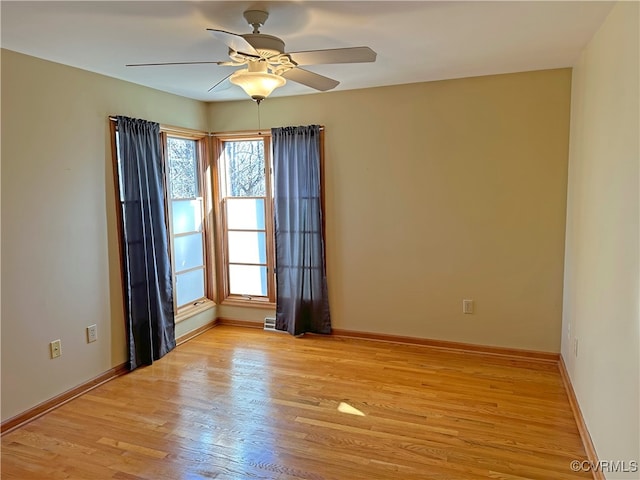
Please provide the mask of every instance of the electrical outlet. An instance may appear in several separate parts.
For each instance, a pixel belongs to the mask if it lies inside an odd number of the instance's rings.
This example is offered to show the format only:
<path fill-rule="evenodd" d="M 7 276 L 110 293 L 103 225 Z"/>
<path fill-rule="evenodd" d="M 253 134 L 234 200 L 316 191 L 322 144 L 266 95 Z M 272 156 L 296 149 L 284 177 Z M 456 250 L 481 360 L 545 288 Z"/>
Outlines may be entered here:
<path fill-rule="evenodd" d="M 51 342 L 50 343 L 50 350 L 51 358 L 53 359 L 61 356 L 62 352 L 61 351 L 61 340 L 59 339 Z"/>
<path fill-rule="evenodd" d="M 97 325 L 96 324 L 92 325 L 91 325 L 86 328 L 87 337 L 87 341 L 88 343 L 95 342 L 97 339 Z"/>
<path fill-rule="evenodd" d="M 574 356 L 577 357 L 578 357 L 578 339 L 576 338 L 574 338 L 574 342 L 573 346 L 574 350 Z"/>
<path fill-rule="evenodd" d="M 466 300 L 463 300 L 463 313 L 466 314 L 472 314 L 473 312 L 473 300 L 468 299 L 464 299 Z"/>

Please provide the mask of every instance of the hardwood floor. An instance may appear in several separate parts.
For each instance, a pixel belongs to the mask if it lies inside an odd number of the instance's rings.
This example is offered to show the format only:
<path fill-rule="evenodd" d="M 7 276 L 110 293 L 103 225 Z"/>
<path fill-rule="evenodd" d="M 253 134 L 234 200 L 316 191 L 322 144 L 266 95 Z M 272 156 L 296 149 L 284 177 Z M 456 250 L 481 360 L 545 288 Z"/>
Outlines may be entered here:
<path fill-rule="evenodd" d="M 350 480 L 471 479 L 565 479 L 592 478 L 589 473 L 571 471 L 569 462 L 586 458 L 556 363 L 457 352 L 420 346 L 331 337 L 309 336 L 301 338 L 239 327 L 219 326 L 180 346 L 160 361 L 107 383 L 36 420 L 2 437 L 2 479 L 118 479 L 123 480 L 270 479 Z"/>

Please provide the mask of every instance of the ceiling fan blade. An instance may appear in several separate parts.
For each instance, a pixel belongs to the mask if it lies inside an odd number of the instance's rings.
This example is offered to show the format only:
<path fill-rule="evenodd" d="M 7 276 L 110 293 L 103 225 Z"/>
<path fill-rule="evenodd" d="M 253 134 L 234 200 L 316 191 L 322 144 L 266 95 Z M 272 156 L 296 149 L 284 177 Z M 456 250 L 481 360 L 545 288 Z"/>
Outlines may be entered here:
<path fill-rule="evenodd" d="M 356 63 L 375 62 L 377 54 L 371 48 L 364 46 L 360 47 L 342 48 L 335 49 L 317 50 L 297 52 L 293 52 L 287 53 L 296 64 L 301 65 L 329 64 L 346 63 Z"/>
<path fill-rule="evenodd" d="M 341 82 L 297 67 L 284 72 L 281 76 L 288 80 L 294 81 L 320 91 L 326 91 L 334 88 Z"/>
<path fill-rule="evenodd" d="M 211 87 L 208 91 L 209 92 L 216 90 L 218 91 L 223 90 L 230 87 L 232 85 L 231 84 L 228 79 L 233 74 L 229 74 L 221 80 L 219 81 Z"/>
<path fill-rule="evenodd" d="M 242 53 L 248 56 L 253 56 L 260 59 L 260 55 L 247 40 L 240 35 L 220 30 L 211 29 L 207 29 L 213 36 L 215 38 L 229 47 L 233 51 Z"/>
<path fill-rule="evenodd" d="M 126 67 L 155 66 L 183 65 L 188 65 L 209 64 L 224 65 L 228 61 L 195 61 L 193 62 L 176 62 L 154 63 L 149 63 L 129 64 L 125 65 Z"/>

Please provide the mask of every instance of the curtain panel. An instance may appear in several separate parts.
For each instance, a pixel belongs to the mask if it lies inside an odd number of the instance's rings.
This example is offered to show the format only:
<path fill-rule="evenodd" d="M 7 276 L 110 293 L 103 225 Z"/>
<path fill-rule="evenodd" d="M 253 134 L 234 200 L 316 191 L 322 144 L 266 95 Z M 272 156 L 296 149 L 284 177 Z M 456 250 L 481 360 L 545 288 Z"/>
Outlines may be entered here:
<path fill-rule="evenodd" d="M 277 297 L 276 316 L 276 329 L 286 331 L 294 335 L 309 333 L 330 334 L 331 330 L 326 274 L 322 214 L 320 148 L 320 127 L 316 125 L 306 126 L 273 128 L 272 133 L 274 176 L 274 201 Z"/>
<path fill-rule="evenodd" d="M 175 328 L 173 302 L 173 290 L 165 213 L 164 177 L 159 123 L 119 116 L 116 120 L 118 136 L 118 169 L 122 229 L 123 274 L 129 358 L 128 365 L 131 371 L 141 365 L 149 365 L 175 348 Z"/>

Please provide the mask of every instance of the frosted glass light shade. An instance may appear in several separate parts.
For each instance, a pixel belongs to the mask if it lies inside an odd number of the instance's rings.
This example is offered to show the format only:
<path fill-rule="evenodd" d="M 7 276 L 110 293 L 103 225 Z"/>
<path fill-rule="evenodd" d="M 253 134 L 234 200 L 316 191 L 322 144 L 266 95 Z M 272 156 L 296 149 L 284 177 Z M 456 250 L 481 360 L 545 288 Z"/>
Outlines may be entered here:
<path fill-rule="evenodd" d="M 286 84 L 286 80 L 282 77 L 274 74 L 268 73 L 266 62 L 257 61 L 259 62 L 249 62 L 247 70 L 238 70 L 231 75 L 230 82 L 241 87 L 252 99 L 259 102 L 271 94 L 276 88 L 281 87 Z"/>

